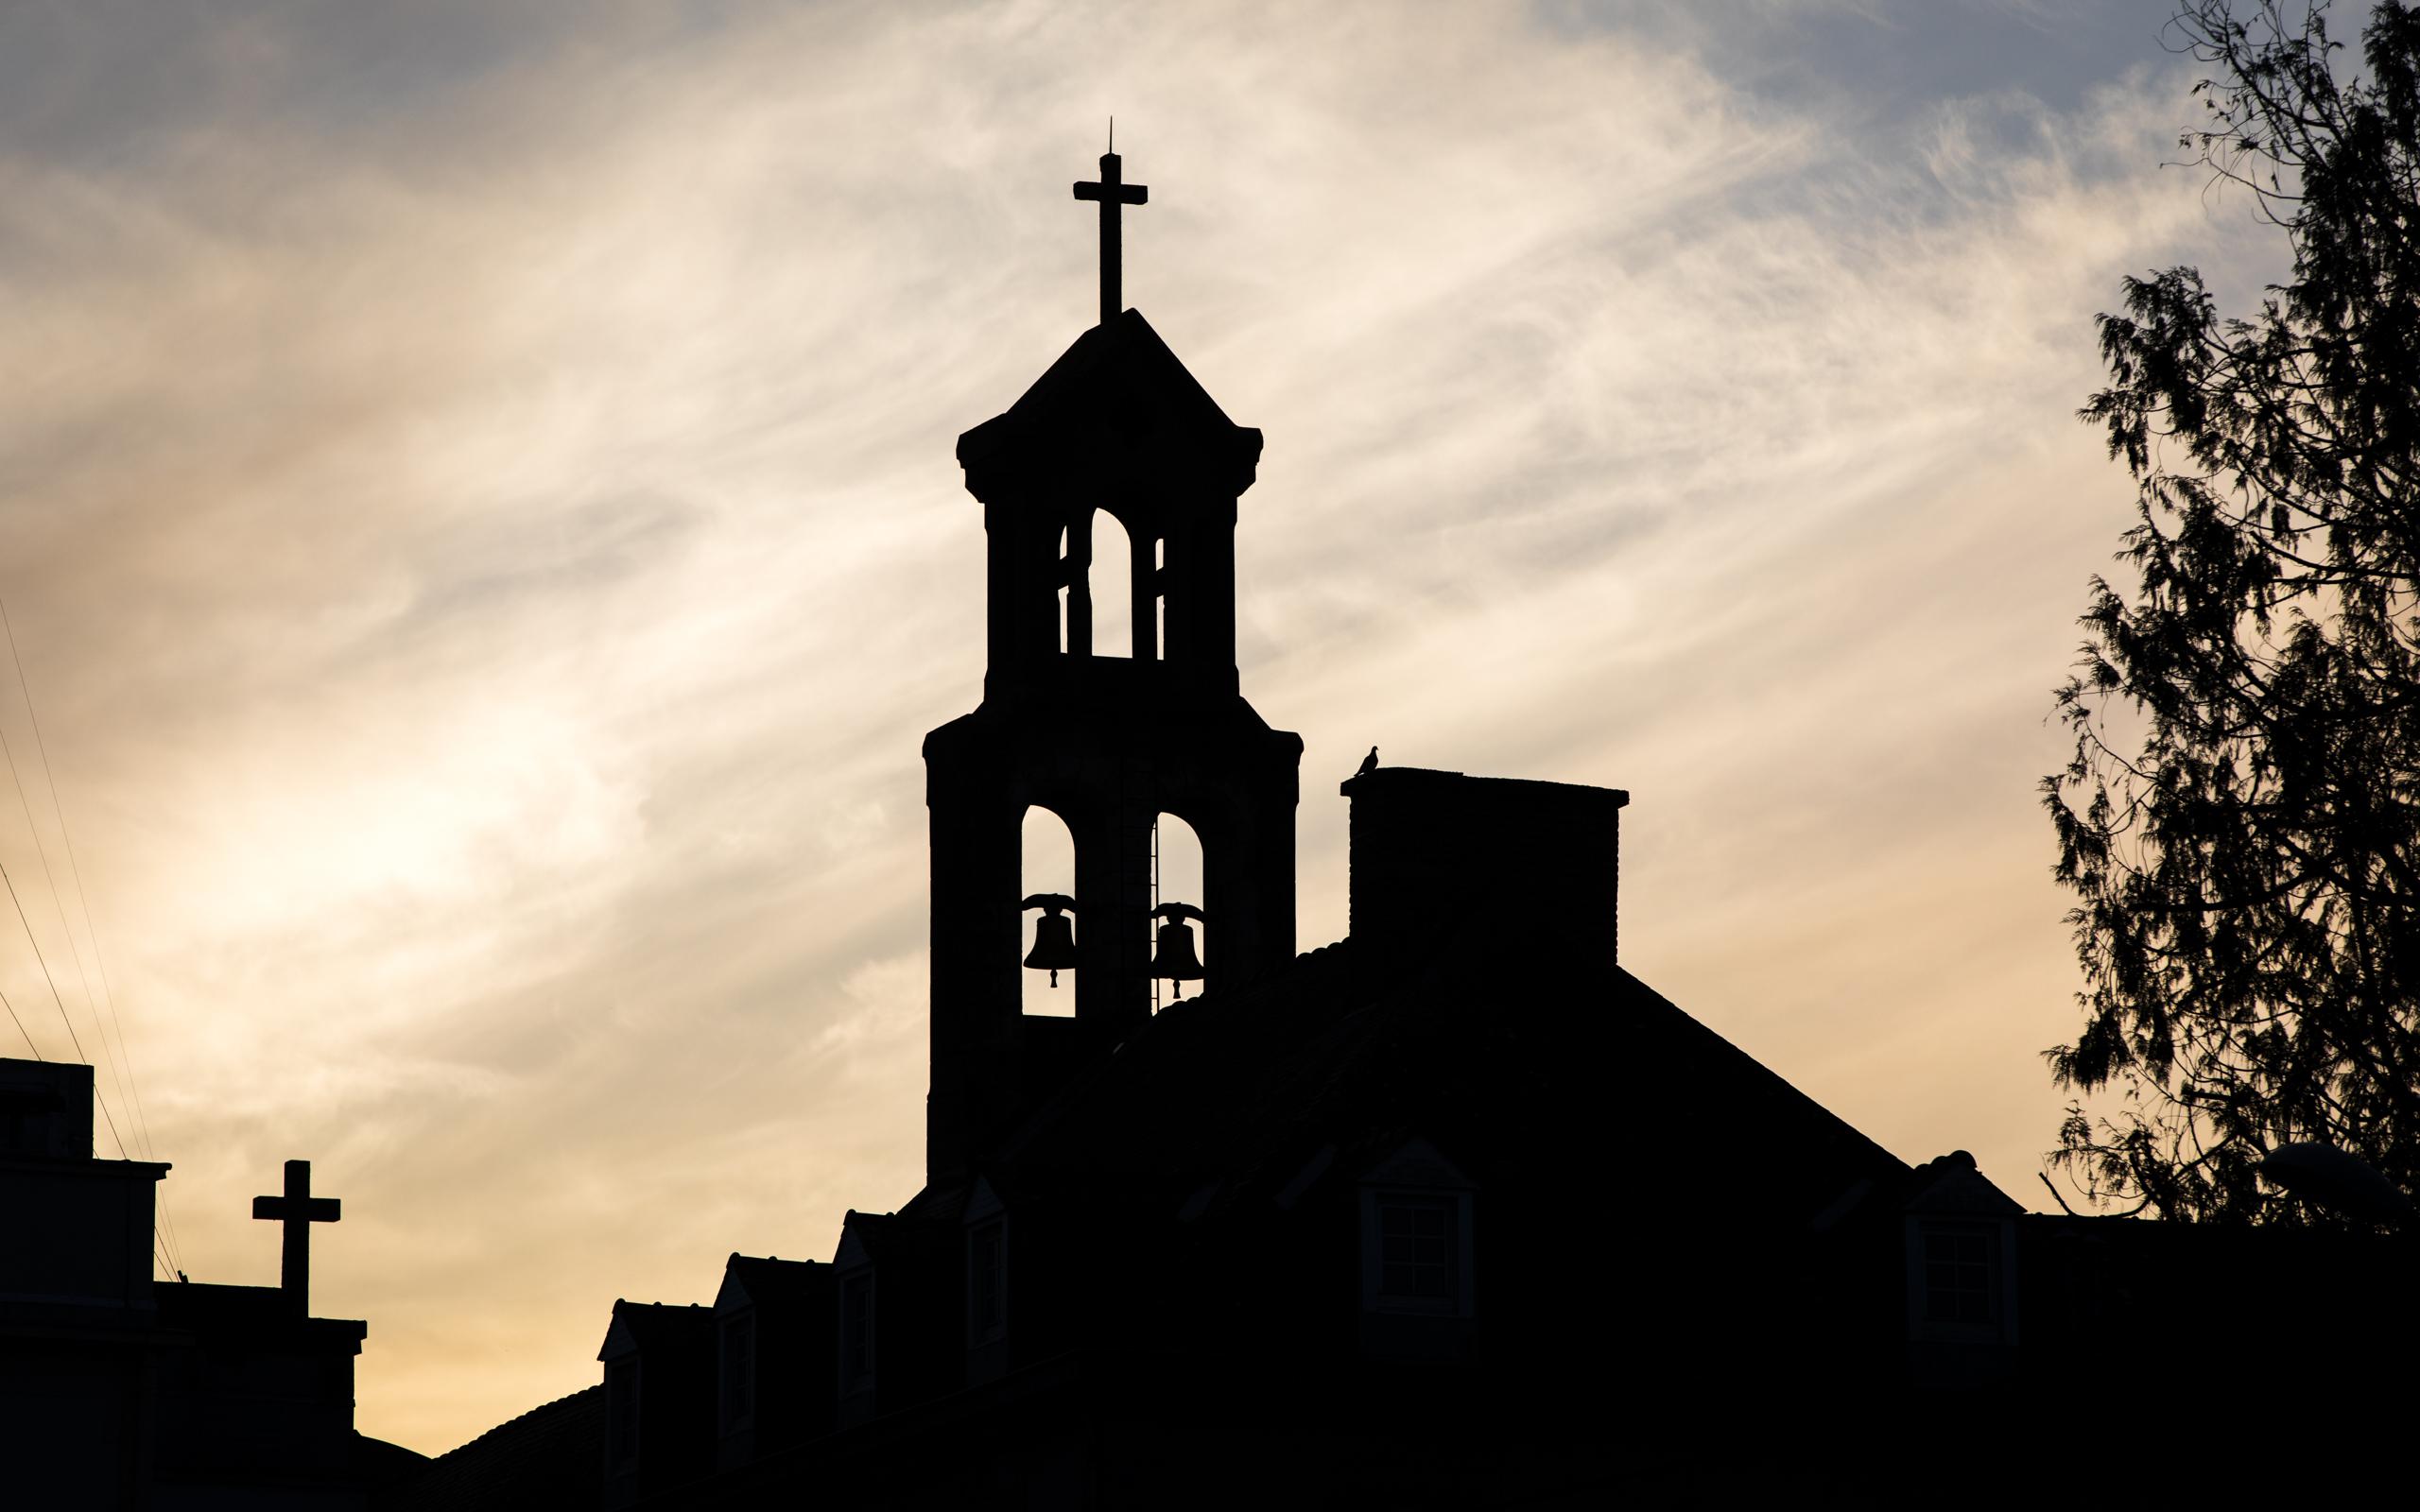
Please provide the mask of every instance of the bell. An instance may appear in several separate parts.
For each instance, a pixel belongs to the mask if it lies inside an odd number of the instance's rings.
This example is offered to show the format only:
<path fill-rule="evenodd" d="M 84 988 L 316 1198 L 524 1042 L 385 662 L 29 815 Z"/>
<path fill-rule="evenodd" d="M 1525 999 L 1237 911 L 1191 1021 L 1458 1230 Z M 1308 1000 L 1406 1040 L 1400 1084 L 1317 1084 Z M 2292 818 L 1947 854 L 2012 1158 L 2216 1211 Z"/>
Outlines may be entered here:
<path fill-rule="evenodd" d="M 1173 998 L 1181 1000 L 1183 981 L 1202 979 L 1204 972 L 1195 948 L 1192 931 L 1187 919 L 1203 917 L 1198 910 L 1182 903 L 1162 905 L 1153 914 L 1167 920 L 1158 927 L 1151 976 L 1171 981 Z"/>
<path fill-rule="evenodd" d="M 1025 967 L 1050 971 L 1050 986 L 1055 988 L 1058 971 L 1063 969 L 1074 969 L 1078 964 L 1072 919 L 1063 910 L 1072 910 L 1072 902 L 1058 895 L 1039 895 L 1027 900 L 1024 907 L 1043 907 L 1046 913 L 1038 919 L 1034 944 L 1022 963 Z"/>

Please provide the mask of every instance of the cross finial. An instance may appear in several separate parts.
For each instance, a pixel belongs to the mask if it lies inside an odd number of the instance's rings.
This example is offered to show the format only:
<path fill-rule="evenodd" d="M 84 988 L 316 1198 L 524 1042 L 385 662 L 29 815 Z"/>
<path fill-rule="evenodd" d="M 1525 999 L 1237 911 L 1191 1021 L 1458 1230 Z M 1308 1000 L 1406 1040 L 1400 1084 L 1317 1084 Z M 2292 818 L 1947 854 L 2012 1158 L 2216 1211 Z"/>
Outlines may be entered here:
<path fill-rule="evenodd" d="M 1099 181 L 1078 181 L 1073 185 L 1075 199 L 1099 202 L 1100 274 L 1100 324 L 1107 325 L 1122 308 L 1121 280 L 1120 209 L 1125 204 L 1141 205 L 1148 202 L 1148 186 L 1122 182 L 1120 157 L 1114 150 L 1105 152 L 1099 159 Z"/>
<path fill-rule="evenodd" d="M 252 1211 L 254 1220 L 281 1220 L 284 1226 L 280 1287 L 288 1310 L 301 1315 L 308 1316 L 309 1260 L 309 1226 L 316 1222 L 333 1223 L 340 1220 L 340 1200 L 310 1195 L 310 1161 L 302 1160 L 285 1160 L 283 1196 L 255 1196 Z"/>

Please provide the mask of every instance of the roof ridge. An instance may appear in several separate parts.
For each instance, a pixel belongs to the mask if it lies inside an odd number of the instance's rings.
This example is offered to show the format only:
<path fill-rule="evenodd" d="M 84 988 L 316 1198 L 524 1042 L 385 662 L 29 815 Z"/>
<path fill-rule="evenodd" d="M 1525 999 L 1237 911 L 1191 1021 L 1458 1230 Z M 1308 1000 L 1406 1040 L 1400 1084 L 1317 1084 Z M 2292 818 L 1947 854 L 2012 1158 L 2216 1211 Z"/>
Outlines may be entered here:
<path fill-rule="evenodd" d="M 433 1465 L 469 1450 L 493 1436 L 537 1417 L 564 1407 L 581 1398 L 600 1393 L 604 1386 L 598 1382 L 529 1409 L 432 1458 Z"/>

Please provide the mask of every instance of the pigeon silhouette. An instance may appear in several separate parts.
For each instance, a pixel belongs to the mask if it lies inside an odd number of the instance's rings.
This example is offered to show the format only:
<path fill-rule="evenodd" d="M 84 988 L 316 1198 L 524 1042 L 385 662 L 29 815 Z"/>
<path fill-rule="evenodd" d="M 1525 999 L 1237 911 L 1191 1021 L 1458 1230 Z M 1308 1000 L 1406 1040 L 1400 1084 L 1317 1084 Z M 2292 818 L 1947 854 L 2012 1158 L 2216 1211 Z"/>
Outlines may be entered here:
<path fill-rule="evenodd" d="M 1374 745 L 1359 765 L 1355 775 L 1358 776 L 1367 774 L 1374 770 L 1378 766 L 1377 754 L 1377 747 Z"/>

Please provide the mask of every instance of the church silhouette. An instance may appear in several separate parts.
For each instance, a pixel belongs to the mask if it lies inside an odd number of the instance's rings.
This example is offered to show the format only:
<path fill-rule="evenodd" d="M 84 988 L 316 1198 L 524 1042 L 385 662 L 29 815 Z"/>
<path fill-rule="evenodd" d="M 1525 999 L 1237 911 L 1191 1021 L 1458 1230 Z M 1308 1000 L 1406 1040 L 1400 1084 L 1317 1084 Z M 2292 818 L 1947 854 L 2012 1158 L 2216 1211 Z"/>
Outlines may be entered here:
<path fill-rule="evenodd" d="M 365 1326 L 307 1316 L 309 1225 L 339 1217 L 299 1161 L 255 1213 L 286 1225 L 280 1288 L 152 1284 L 144 1247 L 158 1165 L 92 1160 L 80 1069 L 0 1061 L 0 1176 L 10 1222 L 93 1240 L 0 1251 L 0 1408 L 59 1401 L 41 1433 L 122 1472 L 115 1505 L 504 1507 L 1388 1505 L 1599 1506 L 1614 1493 L 1656 1503 L 2007 1495 L 1977 1464 L 2053 1421 L 2073 1364 L 2121 1333 L 2247 1319 L 2226 1367 L 2344 1380 L 2357 1346 L 2331 1319 L 2358 1305 L 2363 1346 L 2414 1339 L 2409 1249 L 2398 1235 L 2211 1234 L 2139 1220 L 2029 1214 L 1959 1151 L 1911 1168 L 1624 971 L 1617 949 L 1621 790 L 1364 763 L 1339 789 L 1350 805 L 1350 933 L 1298 953 L 1294 830 L 1303 741 L 1266 723 L 1238 686 L 1235 535 L 1263 437 L 1231 421 L 1118 289 L 1118 215 L 1147 200 L 1112 152 L 1076 197 L 1100 205 L 1101 317 L 1004 412 L 959 438 L 966 486 L 984 510 L 987 660 L 980 704 L 925 739 L 931 853 L 930 1071 L 925 1185 L 891 1212 L 846 1212 L 828 1259 L 731 1256 L 709 1302 L 615 1302 L 602 1325 L 598 1381 L 429 1462 L 352 1433 L 349 1375 Z M 1063 818 L 1074 842 L 1072 893 L 1021 894 L 1021 824 L 1033 807 Z M 1107 656 L 1095 640 L 1096 521 L 1123 532 L 1132 645 Z M 1160 897 L 1152 843 L 1162 815 L 1200 836 L 1201 897 Z M 1034 971 L 1070 979 L 1072 1017 L 1027 1014 L 1022 983 Z M 138 1401 L 107 1362 L 150 1382 Z"/>

